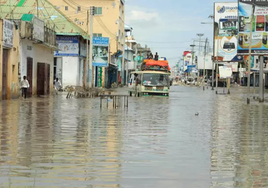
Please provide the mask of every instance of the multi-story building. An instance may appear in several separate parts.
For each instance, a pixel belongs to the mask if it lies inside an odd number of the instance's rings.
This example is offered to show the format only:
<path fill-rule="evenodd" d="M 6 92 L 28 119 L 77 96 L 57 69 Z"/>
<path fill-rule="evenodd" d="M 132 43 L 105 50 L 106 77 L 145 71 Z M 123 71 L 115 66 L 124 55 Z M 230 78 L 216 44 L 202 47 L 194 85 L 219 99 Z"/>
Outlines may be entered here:
<path fill-rule="evenodd" d="M 55 7 L 59 12 L 69 18 L 74 23 L 85 31 L 91 31 L 88 22 L 88 16 L 90 11 L 90 7 L 93 6 L 95 7 L 95 12 L 93 24 L 93 36 L 102 37 L 110 37 L 110 51 L 109 66 L 106 70 L 106 75 L 109 79 L 116 80 L 111 77 L 118 77 L 110 74 L 117 73 L 118 67 L 120 67 L 119 62 L 119 56 L 123 54 L 124 53 L 125 35 L 125 26 L 124 22 L 125 8 L 125 0 L 77 0 L 73 1 L 57 0 L 49 0 Z M 112 83 L 109 81 L 108 87 Z"/>
<path fill-rule="evenodd" d="M 135 60 L 136 54 L 137 44 L 135 39 L 132 33 L 133 29 L 133 28 L 127 25 L 125 25 L 125 45 L 126 43 L 125 50 L 125 64 L 126 76 L 127 74 L 126 79 L 124 81 L 128 80 L 129 76 L 132 71 L 135 71 L 137 63 Z"/>
<path fill-rule="evenodd" d="M 8 72 L 12 71 L 16 75 L 12 77 L 12 82 L 10 83 L 10 75 L 0 73 L 0 77 L 3 77 L 3 91 L 1 95 L 3 95 L 2 99 L 16 97 L 19 86 L 19 82 L 23 76 L 27 76 L 31 87 L 28 90 L 28 95 L 45 95 L 51 93 L 53 90 L 53 78 L 59 77 L 63 84 L 64 85 L 82 85 L 82 81 L 83 83 L 91 81 L 85 79 L 88 74 L 84 71 L 86 42 L 84 41 L 88 37 L 86 32 L 75 24 L 68 18 L 63 16 L 55 7 L 46 1 L 39 2 L 38 9 L 36 11 L 36 1 L 22 1 L 12 0 L 2 2 L 0 6 L 0 17 L 8 20 L 12 20 L 16 29 L 13 34 L 14 42 L 15 42 L 19 36 L 19 47 L 13 47 L 13 51 L 11 47 L 5 47 L 4 52 L 5 54 L 3 60 L 6 61 L 8 66 L 11 65 L 8 61 L 13 61 L 14 66 L 10 67 L 7 67 Z M 58 36 L 65 36 L 69 37 L 67 41 L 61 40 L 56 42 L 56 32 Z M 12 51 L 7 54 L 7 50 Z M 20 60 L 10 60 L 18 58 Z M 11 59 L 7 59 L 9 55 Z"/>

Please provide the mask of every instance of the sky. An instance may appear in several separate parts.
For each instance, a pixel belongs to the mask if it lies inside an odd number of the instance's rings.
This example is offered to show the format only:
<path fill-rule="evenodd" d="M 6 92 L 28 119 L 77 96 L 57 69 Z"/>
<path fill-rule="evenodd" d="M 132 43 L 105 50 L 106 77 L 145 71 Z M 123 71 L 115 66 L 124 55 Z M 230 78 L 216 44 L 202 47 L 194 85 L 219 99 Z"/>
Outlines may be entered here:
<path fill-rule="evenodd" d="M 207 37 L 212 48 L 213 36 L 213 24 L 200 24 L 203 22 L 213 23 L 212 19 L 207 17 L 213 14 L 214 2 L 238 2 L 235 0 L 126 0 L 125 9 L 125 23 L 133 28 L 133 34 L 137 42 L 143 45 L 147 44 L 151 49 L 153 53 L 158 52 L 160 57 L 166 57 L 172 67 L 182 58 L 183 52 L 188 50 L 191 51 L 190 45 L 193 44 L 194 39 L 198 40 L 197 32 L 204 34 L 203 39 L 204 41 Z M 198 42 L 196 42 L 195 52 L 198 50 Z"/>

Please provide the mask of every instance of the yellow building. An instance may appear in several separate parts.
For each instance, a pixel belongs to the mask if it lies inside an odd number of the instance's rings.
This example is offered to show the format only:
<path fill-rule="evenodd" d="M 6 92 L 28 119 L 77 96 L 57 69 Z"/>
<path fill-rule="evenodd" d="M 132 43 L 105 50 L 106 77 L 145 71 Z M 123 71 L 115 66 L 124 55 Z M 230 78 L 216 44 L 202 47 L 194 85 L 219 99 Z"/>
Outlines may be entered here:
<path fill-rule="evenodd" d="M 19 54 L 19 31 L 15 26 L 14 22 L 11 22 L 7 20 L 0 20 L 0 75 L 0 100 L 15 98 L 19 96 L 19 83 L 18 74 Z"/>
<path fill-rule="evenodd" d="M 124 0 L 67 0 L 49 0 L 55 7 L 59 12 L 63 14 L 76 24 L 76 25 L 80 27 L 85 31 L 87 31 L 87 19 L 88 17 L 87 12 L 89 13 L 90 6 L 95 6 L 96 8 L 94 18 L 93 26 L 93 30 L 94 36 L 105 37 L 110 37 L 110 55 L 114 55 L 115 53 L 119 51 L 123 52 L 124 50 L 125 31 L 124 30 L 125 8 L 124 4 L 125 4 Z M 88 25 L 88 32 L 90 29 Z"/>

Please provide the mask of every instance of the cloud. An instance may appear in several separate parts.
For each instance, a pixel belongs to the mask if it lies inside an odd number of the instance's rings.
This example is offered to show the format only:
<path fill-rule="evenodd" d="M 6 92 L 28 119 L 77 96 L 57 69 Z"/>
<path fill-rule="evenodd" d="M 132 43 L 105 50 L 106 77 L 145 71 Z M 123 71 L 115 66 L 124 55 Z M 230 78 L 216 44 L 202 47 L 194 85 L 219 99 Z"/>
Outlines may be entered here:
<path fill-rule="evenodd" d="M 157 19 L 159 15 L 159 13 L 155 12 L 148 12 L 136 10 L 132 10 L 128 16 L 128 20 L 133 21 L 143 20 L 146 21 L 150 21 L 154 19 Z"/>

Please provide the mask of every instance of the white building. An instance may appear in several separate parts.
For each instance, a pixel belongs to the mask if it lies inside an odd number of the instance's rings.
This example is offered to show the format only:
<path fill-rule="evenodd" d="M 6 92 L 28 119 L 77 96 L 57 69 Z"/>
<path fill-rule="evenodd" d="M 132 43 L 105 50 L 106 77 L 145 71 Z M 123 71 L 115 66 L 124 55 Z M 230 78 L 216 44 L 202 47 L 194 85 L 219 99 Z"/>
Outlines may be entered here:
<path fill-rule="evenodd" d="M 128 80 L 130 73 L 130 72 L 135 71 L 136 67 L 135 69 L 136 64 L 135 60 L 137 48 L 137 43 L 135 39 L 134 38 L 133 33 L 132 35 L 133 28 L 127 25 L 125 25 L 125 45 L 125 67 L 127 71 L 126 70 L 128 77 L 127 75 L 127 80 Z"/>
<path fill-rule="evenodd" d="M 20 56 L 19 77 L 20 81 L 25 75 L 29 81 L 30 87 L 28 90 L 28 96 L 37 95 L 48 95 L 53 89 L 53 65 L 54 51 L 56 48 L 56 41 L 55 43 L 56 34 L 54 30 L 47 27 L 43 21 L 37 18 L 32 15 L 25 15 L 25 17 L 22 17 L 22 21 L 18 21 L 20 26 L 20 38 L 21 36 L 20 45 Z"/>
<path fill-rule="evenodd" d="M 84 80 L 84 75 L 86 59 L 86 40 L 82 37 L 77 35 L 73 36 L 63 35 L 57 35 L 57 37 L 56 41 L 59 49 L 55 52 L 54 57 L 55 55 L 54 64 L 54 72 L 55 78 L 58 78 L 62 83 L 63 89 L 67 86 L 83 86 Z M 92 78 L 90 74 L 89 78 L 85 78 L 91 82 L 90 79 L 93 79 Z"/>

